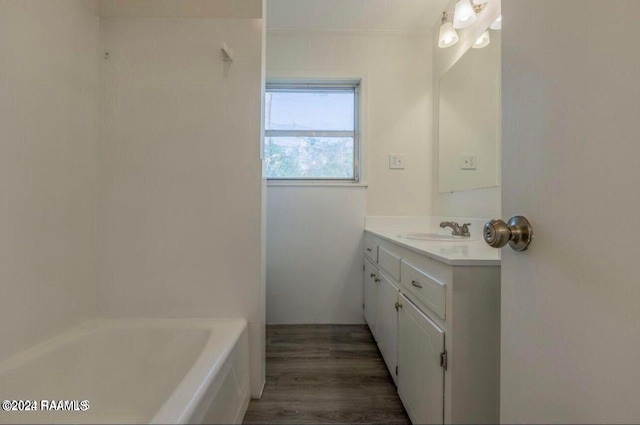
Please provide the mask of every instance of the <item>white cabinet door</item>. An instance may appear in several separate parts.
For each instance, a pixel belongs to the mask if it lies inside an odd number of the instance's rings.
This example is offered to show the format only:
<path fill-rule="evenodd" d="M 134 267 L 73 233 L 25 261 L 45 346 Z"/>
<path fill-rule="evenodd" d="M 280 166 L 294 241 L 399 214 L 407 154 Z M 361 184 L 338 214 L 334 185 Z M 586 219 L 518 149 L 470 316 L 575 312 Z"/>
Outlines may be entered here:
<path fill-rule="evenodd" d="M 377 339 L 376 326 L 376 316 L 378 292 L 378 270 L 369 260 L 365 260 L 364 289 L 364 317 L 375 339 Z"/>
<path fill-rule="evenodd" d="M 440 364 L 440 356 L 444 349 L 444 333 L 437 325 L 421 312 L 404 296 L 400 295 L 400 302 L 402 306 L 399 310 L 398 321 L 398 364 L 399 368 L 398 381 L 398 393 L 413 423 L 429 424 L 444 423 L 444 370 Z"/>
<path fill-rule="evenodd" d="M 394 381 L 397 385 L 397 377 L 395 372 L 397 364 L 397 343 L 398 321 L 398 311 L 395 309 L 399 294 L 398 289 L 392 281 L 383 274 L 379 273 L 378 297 L 376 330 L 378 346 Z"/>

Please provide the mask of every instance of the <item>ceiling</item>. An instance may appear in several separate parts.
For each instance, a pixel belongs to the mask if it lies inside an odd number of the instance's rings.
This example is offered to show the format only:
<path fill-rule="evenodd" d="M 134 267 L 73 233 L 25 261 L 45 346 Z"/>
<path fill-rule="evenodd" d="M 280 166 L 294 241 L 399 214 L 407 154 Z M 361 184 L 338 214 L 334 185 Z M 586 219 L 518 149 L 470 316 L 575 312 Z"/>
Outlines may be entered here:
<path fill-rule="evenodd" d="M 422 32 L 431 31 L 438 21 L 449 0 L 267 0 L 267 29 L 272 30 L 348 31 L 357 31 Z"/>
<path fill-rule="evenodd" d="M 262 0 L 81 0 L 90 8 L 104 18 L 115 17 L 193 17 L 258 18 L 262 17 Z"/>

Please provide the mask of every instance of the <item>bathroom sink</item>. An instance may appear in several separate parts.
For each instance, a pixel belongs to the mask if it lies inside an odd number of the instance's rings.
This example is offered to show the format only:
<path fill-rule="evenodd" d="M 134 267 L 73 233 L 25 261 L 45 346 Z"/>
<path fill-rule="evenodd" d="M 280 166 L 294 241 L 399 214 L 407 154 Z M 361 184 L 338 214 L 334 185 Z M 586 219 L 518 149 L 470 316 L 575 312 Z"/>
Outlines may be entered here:
<path fill-rule="evenodd" d="M 402 233 L 397 236 L 401 238 L 419 240 L 432 241 L 455 242 L 468 242 L 478 240 L 472 237 L 456 236 L 448 234 L 432 233 L 426 233 L 414 232 L 412 233 Z"/>

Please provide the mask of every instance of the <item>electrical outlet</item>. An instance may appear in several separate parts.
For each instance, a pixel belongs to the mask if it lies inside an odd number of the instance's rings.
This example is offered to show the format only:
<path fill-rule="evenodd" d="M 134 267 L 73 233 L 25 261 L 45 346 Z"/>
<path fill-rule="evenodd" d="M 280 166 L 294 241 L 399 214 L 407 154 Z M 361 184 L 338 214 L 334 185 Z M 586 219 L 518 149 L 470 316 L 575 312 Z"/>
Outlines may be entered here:
<path fill-rule="evenodd" d="M 401 154 L 390 154 L 389 157 L 389 168 L 392 169 L 404 169 L 405 167 L 405 155 Z"/>
<path fill-rule="evenodd" d="M 462 155 L 460 165 L 460 169 L 463 170 L 476 170 L 477 168 L 477 155 Z"/>

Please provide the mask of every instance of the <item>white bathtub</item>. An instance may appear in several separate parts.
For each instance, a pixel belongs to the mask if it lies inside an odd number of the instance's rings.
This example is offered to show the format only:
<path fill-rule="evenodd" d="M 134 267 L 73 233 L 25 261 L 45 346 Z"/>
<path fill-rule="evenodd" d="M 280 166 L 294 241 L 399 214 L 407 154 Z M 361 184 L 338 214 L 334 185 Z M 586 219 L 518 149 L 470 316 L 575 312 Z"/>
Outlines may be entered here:
<path fill-rule="evenodd" d="M 249 401 L 249 363 L 247 325 L 244 320 L 166 319 L 128 319 L 124 320 L 97 320 L 72 330 L 0 363 L 0 400 L 34 400 L 39 411 L 0 411 L 0 423 L 241 423 Z M 85 411 L 42 411 L 42 400 L 72 400 L 68 406 L 75 407 L 74 400 L 89 400 L 89 409 Z"/>

